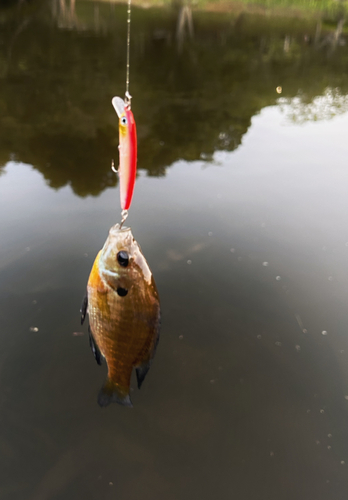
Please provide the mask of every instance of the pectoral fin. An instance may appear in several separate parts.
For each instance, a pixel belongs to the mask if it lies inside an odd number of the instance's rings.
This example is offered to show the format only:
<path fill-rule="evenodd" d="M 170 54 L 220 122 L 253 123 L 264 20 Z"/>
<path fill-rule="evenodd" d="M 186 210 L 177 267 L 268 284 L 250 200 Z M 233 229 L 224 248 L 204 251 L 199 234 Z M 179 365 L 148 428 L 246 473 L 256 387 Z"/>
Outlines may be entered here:
<path fill-rule="evenodd" d="M 81 325 L 83 324 L 87 313 L 88 301 L 88 299 L 87 290 L 85 296 L 81 305 L 80 311 L 81 315 Z"/>
<path fill-rule="evenodd" d="M 102 355 L 93 337 L 90 327 L 89 328 L 89 338 L 90 346 L 95 358 L 98 365 L 101 365 L 102 363 Z"/>

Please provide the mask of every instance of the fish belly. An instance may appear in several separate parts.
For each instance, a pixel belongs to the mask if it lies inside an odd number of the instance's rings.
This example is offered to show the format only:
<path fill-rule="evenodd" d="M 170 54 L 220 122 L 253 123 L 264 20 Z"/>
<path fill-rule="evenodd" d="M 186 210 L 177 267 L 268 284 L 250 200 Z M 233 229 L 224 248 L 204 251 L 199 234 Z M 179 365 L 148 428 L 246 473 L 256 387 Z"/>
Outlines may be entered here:
<path fill-rule="evenodd" d="M 123 394 L 129 394 L 130 380 L 133 367 L 139 366 L 150 357 L 157 333 L 154 327 L 156 321 L 154 309 L 135 297 L 131 300 L 126 300 L 118 296 L 116 292 L 112 290 L 103 293 L 88 289 L 89 301 L 89 318 L 92 334 L 102 354 L 106 360 L 108 368 L 108 378 L 118 389 Z"/>

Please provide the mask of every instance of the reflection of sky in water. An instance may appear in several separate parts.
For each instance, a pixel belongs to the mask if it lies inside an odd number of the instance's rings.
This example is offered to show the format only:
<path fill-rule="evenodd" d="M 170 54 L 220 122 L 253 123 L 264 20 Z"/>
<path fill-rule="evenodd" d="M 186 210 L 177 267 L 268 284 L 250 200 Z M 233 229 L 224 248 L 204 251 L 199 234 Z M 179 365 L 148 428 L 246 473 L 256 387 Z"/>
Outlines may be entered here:
<path fill-rule="evenodd" d="M 305 94 L 297 96 L 293 98 L 280 98 L 278 102 L 282 110 L 286 115 L 290 121 L 300 124 L 309 121 L 318 121 L 331 119 L 338 115 L 345 114 L 348 110 L 348 95 L 342 95 L 340 89 L 338 88 L 333 89 L 328 87 L 323 94 L 315 97 L 309 102 Z"/>
<path fill-rule="evenodd" d="M 311 243 L 304 234 L 309 227 L 327 235 L 331 233 L 346 219 L 346 211 L 341 208 L 346 205 L 346 156 L 347 150 L 346 135 L 348 115 L 339 116 L 332 120 L 306 124 L 300 127 L 289 127 L 284 124 L 282 110 L 278 107 L 269 107 L 253 118 L 252 125 L 239 148 L 233 152 L 216 151 L 212 163 L 178 161 L 168 169 L 166 178 L 152 178 L 141 174 L 137 180 L 134 200 L 128 221 L 135 229 L 150 227 L 156 238 L 166 235 L 170 237 L 180 231 L 182 238 L 192 235 L 192 226 L 206 229 L 207 234 L 219 225 L 242 228 L 248 218 L 259 224 L 270 218 L 277 227 L 275 237 L 289 241 L 302 232 L 303 244 Z M 10 241 L 23 240 L 22 249 L 31 245 L 25 239 L 45 238 L 57 233 L 60 239 L 76 224 L 82 247 L 84 238 L 91 239 L 88 227 L 99 219 L 104 228 L 100 236 L 119 216 L 119 193 L 117 188 L 106 189 L 98 198 L 87 197 L 85 201 L 73 195 L 70 186 L 54 191 L 44 186 L 41 175 L 24 165 L 8 162 L 4 175 L 0 179 L 0 219 L 3 229 L 2 248 L 12 254 Z M 191 242 L 186 249 L 169 250 L 168 260 L 189 259 L 190 248 L 200 249 L 200 243 Z"/>

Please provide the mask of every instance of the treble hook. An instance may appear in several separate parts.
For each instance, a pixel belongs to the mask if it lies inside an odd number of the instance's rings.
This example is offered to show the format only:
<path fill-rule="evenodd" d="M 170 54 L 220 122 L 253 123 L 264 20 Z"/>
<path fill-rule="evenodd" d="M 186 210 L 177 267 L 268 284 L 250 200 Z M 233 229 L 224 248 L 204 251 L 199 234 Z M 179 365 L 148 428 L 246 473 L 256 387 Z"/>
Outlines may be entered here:
<path fill-rule="evenodd" d="M 122 210 L 121 215 L 122 215 L 122 219 L 120 225 L 120 229 L 121 229 L 124 223 L 128 216 L 128 210 Z"/>
<path fill-rule="evenodd" d="M 111 165 L 111 169 L 114 173 L 118 174 L 118 170 L 116 170 L 114 164 L 114 160 L 112 159 Z"/>

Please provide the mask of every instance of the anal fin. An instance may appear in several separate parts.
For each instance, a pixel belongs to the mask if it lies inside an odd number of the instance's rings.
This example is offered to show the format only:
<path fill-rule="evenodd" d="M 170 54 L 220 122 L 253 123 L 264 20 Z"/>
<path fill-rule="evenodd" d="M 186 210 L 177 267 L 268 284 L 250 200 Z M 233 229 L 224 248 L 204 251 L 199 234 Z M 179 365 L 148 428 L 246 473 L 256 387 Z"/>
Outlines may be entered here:
<path fill-rule="evenodd" d="M 89 340 L 90 346 L 95 358 L 98 365 L 101 365 L 102 363 L 102 355 L 93 337 L 92 331 L 91 331 L 90 327 L 88 328 L 89 334 Z"/>
<path fill-rule="evenodd" d="M 149 362 L 144 363 L 135 369 L 136 373 L 138 389 L 139 387 L 139 390 L 150 368 L 152 360 L 148 361 Z"/>
<path fill-rule="evenodd" d="M 148 356 L 143 363 L 135 368 L 138 388 L 140 389 L 143 382 L 150 368 L 155 355 L 159 340 L 160 326 L 161 322 L 160 311 L 158 315 L 156 327 L 156 335 L 153 340 L 152 346 Z"/>

